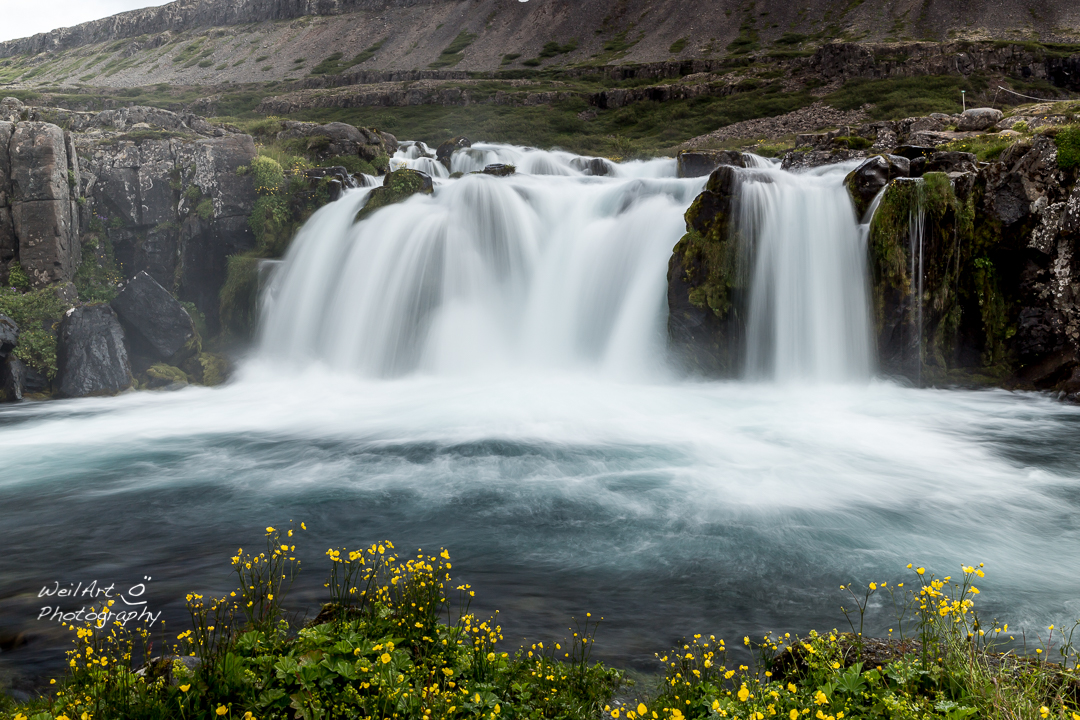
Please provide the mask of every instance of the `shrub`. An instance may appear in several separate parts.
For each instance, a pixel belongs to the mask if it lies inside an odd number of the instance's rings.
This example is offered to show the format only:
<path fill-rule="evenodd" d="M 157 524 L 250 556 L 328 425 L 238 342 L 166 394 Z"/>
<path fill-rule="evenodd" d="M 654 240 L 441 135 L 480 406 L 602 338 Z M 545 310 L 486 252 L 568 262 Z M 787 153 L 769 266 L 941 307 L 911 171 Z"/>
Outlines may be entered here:
<path fill-rule="evenodd" d="M 1060 129 L 1055 137 L 1055 142 L 1058 148 L 1057 159 L 1059 168 L 1066 170 L 1072 170 L 1080 167 L 1080 126 L 1074 125 Z"/>
<path fill-rule="evenodd" d="M 26 291 L 30 289 L 30 279 L 22 267 L 20 261 L 14 260 L 10 263 L 8 270 L 8 284 L 13 288 L 20 290 Z"/>
<path fill-rule="evenodd" d="M 44 288 L 23 293 L 7 288 L 0 288 L 0 312 L 15 321 L 20 331 L 19 340 L 13 353 L 30 367 L 50 379 L 54 378 L 57 371 L 57 339 L 52 329 L 60 320 L 67 307 L 56 295 L 53 288 Z"/>
<path fill-rule="evenodd" d="M 280 163 L 269 157 L 259 155 L 252 160 L 250 167 L 256 191 L 261 195 L 274 194 L 284 182 L 284 172 Z"/>

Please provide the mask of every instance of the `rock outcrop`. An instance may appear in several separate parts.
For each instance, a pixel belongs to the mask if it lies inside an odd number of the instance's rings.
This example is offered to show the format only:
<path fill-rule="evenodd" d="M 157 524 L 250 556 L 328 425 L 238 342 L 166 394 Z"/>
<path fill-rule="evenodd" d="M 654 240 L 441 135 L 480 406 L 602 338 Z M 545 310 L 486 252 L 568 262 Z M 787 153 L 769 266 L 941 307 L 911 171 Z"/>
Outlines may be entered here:
<path fill-rule="evenodd" d="M 133 355 L 141 355 L 176 365 L 186 358 L 181 356 L 185 350 L 188 356 L 197 352 L 196 342 L 197 334 L 191 317 L 174 297 L 144 271 L 122 285 L 111 306 L 125 329 Z"/>
<path fill-rule="evenodd" d="M 400 169 L 386 175 L 382 186 L 372 191 L 365 205 L 357 213 L 355 220 L 359 222 L 380 208 L 402 201 L 415 194 L 431 194 L 433 190 L 433 182 L 430 176 L 417 170 L 409 169 Z"/>
<path fill-rule="evenodd" d="M 73 308 L 66 313 L 60 325 L 58 343 L 58 393 L 64 397 L 80 397 L 115 394 L 132 386 L 132 375 L 124 340 L 124 332 L 111 307 L 101 304 Z"/>
<path fill-rule="evenodd" d="M 0 259 L 10 262 L 16 255 L 34 287 L 71 280 L 80 257 L 76 193 L 79 182 L 79 166 L 68 135 L 56 125 L 40 122 L 17 122 L 0 121 Z"/>

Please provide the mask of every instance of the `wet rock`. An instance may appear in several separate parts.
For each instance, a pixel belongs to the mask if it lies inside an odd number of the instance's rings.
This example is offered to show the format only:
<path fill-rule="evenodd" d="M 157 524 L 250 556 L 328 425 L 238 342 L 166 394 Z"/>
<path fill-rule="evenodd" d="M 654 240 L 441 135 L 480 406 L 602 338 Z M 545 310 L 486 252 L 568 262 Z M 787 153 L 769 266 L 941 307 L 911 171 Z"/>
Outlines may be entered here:
<path fill-rule="evenodd" d="M 720 151 L 716 152 L 700 151 L 693 152 L 680 152 L 677 157 L 677 177 L 684 178 L 704 177 L 709 175 L 720 166 L 746 167 L 746 163 L 742 153 L 737 151 Z"/>
<path fill-rule="evenodd" d="M 4 359 L 0 359 L 0 402 L 18 402 L 23 400 L 27 391 L 27 368 L 21 360 L 12 355 Z"/>
<path fill-rule="evenodd" d="M 500 177 L 507 177 L 516 173 L 516 166 L 498 163 L 487 165 L 481 172 L 482 174 Z"/>
<path fill-rule="evenodd" d="M 57 353 L 58 363 L 57 381 L 59 394 L 64 397 L 78 397 L 115 394 L 130 387 L 132 379 L 123 330 L 112 308 L 105 304 L 75 307 L 66 313 L 60 324 Z"/>
<path fill-rule="evenodd" d="M 856 211 L 859 218 L 864 215 L 876 196 L 888 183 L 897 178 L 910 177 L 910 161 L 906 158 L 894 155 L 878 155 L 868 159 L 845 177 L 845 184 L 855 205 Z"/>
<path fill-rule="evenodd" d="M 383 182 L 383 186 L 371 191 L 367 202 L 355 216 L 356 223 L 367 217 L 377 209 L 400 202 L 415 194 L 431 194 L 433 190 L 433 182 L 430 176 L 422 172 L 411 169 L 400 169 L 386 175 Z"/>
<path fill-rule="evenodd" d="M 962 113 L 957 124 L 958 131 L 980 131 L 985 130 L 997 124 L 1003 117 L 1003 113 L 999 110 L 991 108 L 971 108 Z"/>
<path fill-rule="evenodd" d="M 161 361 L 176 359 L 186 348 L 191 352 L 197 352 L 196 331 L 192 320 L 188 313 L 173 296 L 146 272 L 141 272 L 122 285 L 117 295 L 110 303 L 117 316 L 125 328 L 133 355 L 145 355 Z"/>
<path fill-rule="evenodd" d="M 460 136 L 446 141 L 439 145 L 436 151 L 436 159 L 445 166 L 448 170 L 451 169 L 451 157 L 456 150 L 472 147 L 472 142 L 466 137 Z"/>
<path fill-rule="evenodd" d="M 570 163 L 573 168 L 587 175 L 594 176 L 605 176 L 610 175 L 614 168 L 611 162 L 602 158 L 573 158 Z"/>
<path fill-rule="evenodd" d="M 5 357 L 14 349 L 18 342 L 19 334 L 19 330 L 15 322 L 10 318 L 0 313 L 0 360 Z"/>

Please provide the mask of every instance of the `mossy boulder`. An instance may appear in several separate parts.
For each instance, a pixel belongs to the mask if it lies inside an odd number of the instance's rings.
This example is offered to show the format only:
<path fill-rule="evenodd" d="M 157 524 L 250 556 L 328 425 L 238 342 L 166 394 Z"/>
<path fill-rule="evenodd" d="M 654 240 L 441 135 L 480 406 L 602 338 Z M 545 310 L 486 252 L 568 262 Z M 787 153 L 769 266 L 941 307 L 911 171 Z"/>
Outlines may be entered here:
<path fill-rule="evenodd" d="M 448 170 L 451 169 L 451 158 L 454 152 L 460 149 L 470 148 L 472 144 L 468 137 L 459 136 L 441 143 L 436 150 L 436 159 L 445 166 Z"/>
<path fill-rule="evenodd" d="M 187 376 L 189 382 L 210 387 L 220 385 L 228 380 L 232 372 L 232 364 L 228 357 L 220 353 L 204 352 L 187 360 L 181 367 Z"/>
<path fill-rule="evenodd" d="M 400 202 L 416 194 L 431 194 L 433 190 L 433 182 L 430 176 L 422 172 L 411 169 L 400 169 L 385 176 L 382 186 L 372 191 L 369 196 L 367 203 L 357 213 L 355 217 L 356 222 L 363 220 L 378 209 Z"/>
<path fill-rule="evenodd" d="M 187 375 L 184 371 L 177 367 L 163 363 L 155 363 L 146 370 L 146 381 L 145 386 L 149 388 L 153 388 L 176 387 L 186 385 L 190 382 Z"/>
<path fill-rule="evenodd" d="M 742 356 L 743 328 L 738 307 L 744 284 L 738 269 L 741 242 L 734 224 L 740 178 L 731 166 L 722 166 L 712 173 L 706 187 L 685 214 L 687 232 L 674 248 L 668 271 L 668 296 L 669 308 L 668 331 L 669 348 L 689 372 L 709 376 L 731 376 L 738 372 Z"/>
<path fill-rule="evenodd" d="M 482 174 L 495 176 L 498 177 L 507 177 L 516 173 L 516 166 L 498 163 L 487 165 L 481 172 Z"/>

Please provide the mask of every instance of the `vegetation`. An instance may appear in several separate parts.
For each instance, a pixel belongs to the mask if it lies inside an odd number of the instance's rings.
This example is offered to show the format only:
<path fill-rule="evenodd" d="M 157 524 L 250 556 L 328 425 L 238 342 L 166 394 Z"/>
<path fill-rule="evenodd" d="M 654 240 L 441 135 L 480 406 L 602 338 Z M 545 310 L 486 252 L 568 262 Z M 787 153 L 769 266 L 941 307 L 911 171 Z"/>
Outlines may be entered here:
<path fill-rule="evenodd" d="M 51 380 L 55 377 L 57 370 L 57 344 L 56 327 L 68 306 L 58 298 L 53 288 L 44 288 L 22 292 L 10 287 L 0 287 L 0 313 L 9 316 L 20 329 L 19 342 L 12 353 L 29 367 Z"/>
<path fill-rule="evenodd" d="M 950 76 L 919 76 L 871 80 L 857 79 L 846 82 L 842 88 L 826 97 L 828 103 L 841 110 L 854 110 L 869 104 L 869 114 L 874 120 L 897 119 L 906 117 L 927 115 L 933 112 L 958 113 L 962 110 L 961 90 L 966 90 L 970 98 L 987 87 L 986 81 L 977 75 L 969 78 Z"/>
<path fill-rule="evenodd" d="M 1058 149 L 1057 160 L 1059 168 L 1070 171 L 1080 168 L 1080 126 L 1073 125 L 1061 129 L 1057 132 L 1054 139 Z"/>
<path fill-rule="evenodd" d="M 436 69 L 454 66 L 460 62 L 463 58 L 465 49 L 476 39 L 477 35 L 463 30 L 441 53 L 438 59 L 434 62 L 429 64 L 430 68 Z"/>
<path fill-rule="evenodd" d="M 187 595 L 191 627 L 159 645 L 147 631 L 109 622 L 120 609 L 104 604 L 85 625 L 68 625 L 74 636 L 66 677 L 44 697 L 0 710 L 4 720 L 207 718 L 395 718 L 413 720 L 453 718 L 586 720 L 603 716 L 618 720 L 664 720 L 738 718 L 742 720 L 875 718 L 960 720 L 968 717 L 1077 719 L 1078 660 L 1071 633 L 1050 626 L 1030 657 L 1001 652 L 1012 639 L 1007 624 L 983 621 L 975 608 L 983 566 L 962 566 L 960 576 L 939 578 L 912 564 L 909 582 L 841 586 L 854 603 L 842 609 L 852 631 L 743 638 L 742 644 L 757 656 L 752 668 L 733 659 L 725 640 L 698 634 L 656 658 L 663 672 L 655 686 L 637 689 L 621 672 L 590 660 L 599 621 L 587 614 L 563 641 L 529 643 L 511 653 L 498 646 L 504 638 L 497 617 L 482 620 L 469 610 L 475 591 L 451 578 L 450 552 L 401 558 L 389 540 L 354 549 L 328 549 L 327 603 L 313 620 L 301 626 L 286 608 L 288 592 L 300 569 L 295 536 L 306 526 L 281 531 L 267 527 L 263 552 L 237 551 L 231 560 L 238 588 L 222 598 Z M 872 600 L 885 593 L 896 612 L 897 636 L 884 641 L 865 638 L 861 629 Z M 638 696 L 625 704 L 611 701 L 620 689 L 623 697 Z M 169 380 L 181 373 L 163 366 L 160 373 Z"/>

